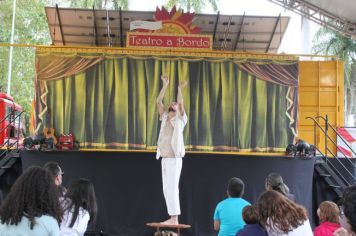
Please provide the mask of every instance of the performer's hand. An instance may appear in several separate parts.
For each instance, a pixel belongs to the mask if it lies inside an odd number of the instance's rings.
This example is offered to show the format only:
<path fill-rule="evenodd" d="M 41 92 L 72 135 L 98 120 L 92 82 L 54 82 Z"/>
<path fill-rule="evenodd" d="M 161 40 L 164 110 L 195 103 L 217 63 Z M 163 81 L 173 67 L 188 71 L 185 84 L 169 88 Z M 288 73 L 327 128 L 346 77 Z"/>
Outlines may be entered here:
<path fill-rule="evenodd" d="M 163 84 L 166 88 L 169 84 L 169 79 L 167 75 L 162 75 L 161 78 L 162 82 L 163 80 Z"/>
<path fill-rule="evenodd" d="M 185 80 L 181 82 L 180 83 L 178 87 L 178 88 L 182 88 L 181 89 L 187 86 L 188 82 Z"/>
<path fill-rule="evenodd" d="M 333 235 L 336 236 L 351 236 L 347 231 L 347 230 L 343 228 L 341 228 L 337 229 L 336 231 L 334 231 Z"/>

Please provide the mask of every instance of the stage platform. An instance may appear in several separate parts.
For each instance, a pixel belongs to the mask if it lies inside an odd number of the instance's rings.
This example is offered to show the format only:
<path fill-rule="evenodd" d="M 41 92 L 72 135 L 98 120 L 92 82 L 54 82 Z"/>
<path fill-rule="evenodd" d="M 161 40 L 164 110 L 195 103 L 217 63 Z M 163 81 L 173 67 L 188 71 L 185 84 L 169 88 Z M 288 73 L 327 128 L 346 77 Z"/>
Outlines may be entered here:
<path fill-rule="evenodd" d="M 98 219 L 94 230 L 98 231 L 102 230 L 104 235 L 131 236 L 148 236 L 154 234 L 154 230 L 147 227 L 144 223 L 163 221 L 168 217 L 162 192 L 161 169 L 160 161 L 155 160 L 155 153 L 149 152 L 137 152 L 53 151 L 49 152 L 29 151 L 22 151 L 21 156 L 23 170 L 32 165 L 42 166 L 49 161 L 55 161 L 59 163 L 65 173 L 63 180 L 64 186 L 68 186 L 71 181 L 81 177 L 88 178 L 94 183 L 99 209 Z M 180 223 L 189 224 L 192 228 L 182 231 L 182 235 L 209 236 L 214 235 L 213 224 L 213 215 L 216 204 L 226 197 L 227 180 L 235 176 L 241 178 L 245 183 L 245 193 L 244 198 L 253 203 L 264 190 L 265 179 L 269 172 L 279 172 L 284 178 L 291 191 L 296 197 L 296 201 L 306 207 L 311 215 L 312 211 L 312 198 L 314 165 L 315 159 L 304 160 L 297 158 L 292 159 L 281 156 L 257 156 L 214 154 L 188 153 L 183 160 L 183 166 L 180 184 L 180 195 L 182 215 L 180 217 Z"/>

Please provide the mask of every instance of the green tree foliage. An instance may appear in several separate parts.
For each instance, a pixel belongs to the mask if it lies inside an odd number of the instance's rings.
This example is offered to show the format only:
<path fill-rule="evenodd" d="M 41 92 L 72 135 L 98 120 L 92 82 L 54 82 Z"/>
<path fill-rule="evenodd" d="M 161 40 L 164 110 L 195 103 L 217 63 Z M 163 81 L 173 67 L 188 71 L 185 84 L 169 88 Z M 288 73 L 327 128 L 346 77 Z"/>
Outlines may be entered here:
<path fill-rule="evenodd" d="M 326 28 L 320 28 L 318 32 L 317 32 L 313 41 L 313 52 L 318 54 L 331 55 L 335 55 L 345 62 L 345 77 L 346 107 L 345 111 L 347 115 L 352 114 L 356 115 L 356 50 L 356 41 L 350 38 L 345 37 Z"/>
<path fill-rule="evenodd" d="M 128 8 L 128 0 L 68 0 L 61 0 L 57 1 L 49 0 L 17 0 L 15 27 L 14 44 L 49 45 L 51 41 L 48 29 L 48 25 L 45 13 L 45 6 L 52 6 L 57 3 L 60 6 L 70 6 L 80 8 L 90 8 L 94 7 L 100 9 L 107 7 L 111 9 Z M 11 94 L 14 98 L 16 102 L 20 104 L 25 109 L 27 117 L 29 116 L 32 101 L 34 97 L 35 56 L 35 48 L 31 47 L 14 47 L 13 54 L 13 61 L 11 87 Z M 10 43 L 11 33 L 13 0 L 0 0 L 0 43 Z M 9 47 L 2 46 L 0 49 L 0 87 L 2 92 L 6 92 L 7 87 L 9 51 Z"/>
<path fill-rule="evenodd" d="M 192 10 L 197 13 L 201 13 L 204 7 L 208 5 L 209 5 L 214 9 L 212 10 L 217 11 L 218 9 L 217 4 L 218 0 L 168 0 L 167 4 L 166 5 L 169 9 L 173 7 L 175 5 L 178 7 L 180 7 L 187 10 L 187 11 L 191 11 Z"/>
<path fill-rule="evenodd" d="M 44 8 L 46 2 L 39 0 L 32 0 L 30 4 L 28 0 L 17 0 L 14 41 L 15 44 L 36 44 L 40 45 L 49 44 L 50 40 L 48 30 Z M 11 94 L 14 98 L 16 102 L 23 106 L 28 116 L 30 109 L 30 104 L 34 96 L 34 87 L 35 49 L 30 47 L 14 47 L 13 52 L 13 61 L 11 87 Z M 12 19 L 12 12 L 13 0 L 4 0 L 0 2 L 0 20 L 1 24 L 0 31 L 0 43 L 10 43 Z M 8 69 L 9 47 L 0 47 L 0 84 L 2 92 L 6 92 L 7 87 Z"/>
<path fill-rule="evenodd" d="M 70 1 L 70 6 L 74 8 L 91 8 L 94 6 L 95 9 L 113 9 L 117 10 L 121 8 L 123 10 L 127 10 L 128 8 L 128 0 L 74 0 Z"/>

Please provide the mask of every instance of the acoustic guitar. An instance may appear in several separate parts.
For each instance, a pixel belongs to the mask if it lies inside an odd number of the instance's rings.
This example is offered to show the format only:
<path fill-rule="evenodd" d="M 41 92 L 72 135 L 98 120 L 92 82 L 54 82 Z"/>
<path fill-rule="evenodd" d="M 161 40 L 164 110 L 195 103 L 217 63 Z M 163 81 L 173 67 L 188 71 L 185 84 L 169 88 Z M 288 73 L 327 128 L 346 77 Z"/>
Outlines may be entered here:
<path fill-rule="evenodd" d="M 46 127 L 45 126 L 43 132 L 46 139 L 52 138 L 53 139 L 53 143 L 55 146 L 58 142 L 57 138 L 55 136 L 55 131 L 53 127 L 47 127 L 50 123 L 50 117 L 49 119 L 50 113 L 50 109 L 48 108 L 46 124 Z"/>

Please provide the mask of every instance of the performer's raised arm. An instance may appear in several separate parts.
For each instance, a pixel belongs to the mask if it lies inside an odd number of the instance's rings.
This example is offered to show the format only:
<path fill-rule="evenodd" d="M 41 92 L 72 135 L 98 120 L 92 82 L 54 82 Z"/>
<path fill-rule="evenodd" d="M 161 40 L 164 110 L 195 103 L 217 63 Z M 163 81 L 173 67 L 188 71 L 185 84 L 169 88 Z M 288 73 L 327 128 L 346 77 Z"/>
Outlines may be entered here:
<path fill-rule="evenodd" d="M 165 92 L 169 84 L 169 80 L 168 76 L 163 75 L 162 74 L 161 79 L 163 83 L 163 86 L 160 92 L 158 98 L 157 96 L 156 102 L 159 114 L 160 114 L 161 117 L 164 112 L 164 108 L 163 101 L 162 103 L 165 93 Z"/>
<path fill-rule="evenodd" d="M 183 81 L 179 84 L 178 89 L 178 94 L 177 98 L 179 114 L 182 116 L 184 115 L 185 109 L 184 111 L 184 106 L 182 92 L 181 90 L 185 87 L 187 86 L 187 81 Z"/>

